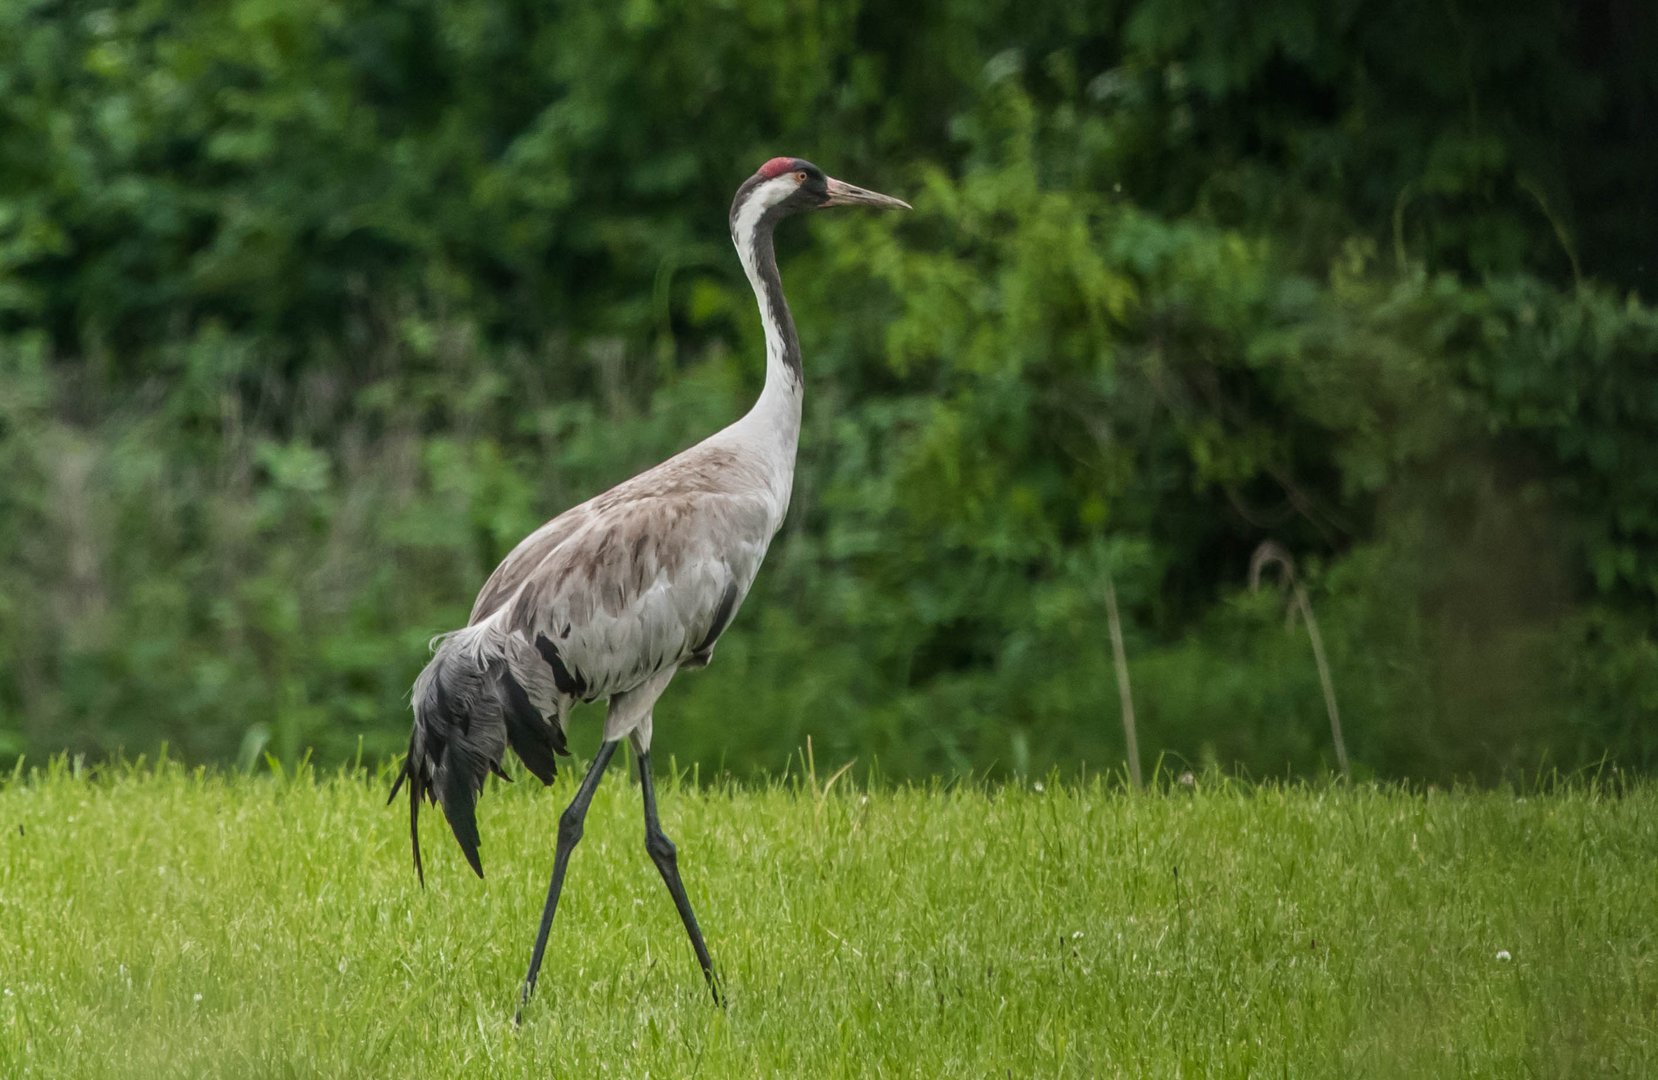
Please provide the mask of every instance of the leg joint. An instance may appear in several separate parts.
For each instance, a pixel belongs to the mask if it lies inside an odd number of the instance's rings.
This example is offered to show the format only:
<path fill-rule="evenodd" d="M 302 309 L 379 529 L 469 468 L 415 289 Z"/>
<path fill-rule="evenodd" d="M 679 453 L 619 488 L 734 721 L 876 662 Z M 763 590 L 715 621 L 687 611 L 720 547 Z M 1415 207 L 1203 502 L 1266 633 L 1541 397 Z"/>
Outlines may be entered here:
<path fill-rule="evenodd" d="M 564 810 L 559 819 L 558 840 L 561 845 L 573 846 L 582 838 L 584 831 L 584 815 L 577 806 L 573 805 Z"/>
<path fill-rule="evenodd" d="M 676 861 L 677 850 L 671 840 L 658 829 L 646 831 L 646 848 L 653 860 L 659 863 L 667 862 L 671 863 Z"/>

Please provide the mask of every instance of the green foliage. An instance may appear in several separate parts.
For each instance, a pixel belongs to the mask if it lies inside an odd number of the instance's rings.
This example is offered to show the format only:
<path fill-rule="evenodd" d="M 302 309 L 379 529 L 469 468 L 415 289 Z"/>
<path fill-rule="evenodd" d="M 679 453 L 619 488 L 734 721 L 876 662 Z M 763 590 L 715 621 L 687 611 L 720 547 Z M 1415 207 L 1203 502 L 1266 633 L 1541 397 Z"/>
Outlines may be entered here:
<path fill-rule="evenodd" d="M 577 11 L 516 4 L 243 0 L 200 9 L 142 0 L 115 8 L 13 4 L 0 17 L 0 759 L 66 747 L 95 754 L 167 744 L 194 761 L 395 753 L 406 732 L 406 693 L 432 635 L 458 625 L 493 562 L 544 518 L 689 443 L 743 410 L 758 386 L 759 332 L 721 220 L 732 187 L 760 159 L 789 150 L 914 202 L 904 221 L 832 217 L 784 230 L 782 260 L 808 357 L 806 426 L 792 516 L 712 672 L 676 684 L 660 715 L 663 744 L 684 758 L 744 773 L 778 769 L 802 742 L 903 775 L 1112 767 L 1122 756 L 1100 581 L 1117 580 L 1146 751 L 1265 773 L 1317 773 L 1331 763 L 1316 671 L 1278 601 L 1243 589 L 1250 552 L 1270 537 L 1294 552 L 1320 618 L 1355 763 L 1370 774 L 1483 778 L 1602 760 L 1658 767 L 1658 323 L 1651 272 L 1658 21 L 1640 5 L 1320 3 L 1284 0 L 1228 11 L 1183 0 L 910 6 L 642 3 Z"/>
<path fill-rule="evenodd" d="M 1658 1068 L 1658 963 L 1650 944 L 1658 909 L 1658 791 L 1649 783 L 1567 784 L 1550 791 L 1419 794 L 1391 786 L 1242 785 L 1205 774 L 1188 787 L 1166 776 L 1145 796 L 1108 783 L 876 788 L 810 775 L 755 788 L 662 783 L 662 810 L 730 1004 L 712 1007 L 671 903 L 641 845 L 639 800 L 619 762 L 596 795 L 523 1028 L 511 1024 L 550 864 L 552 823 L 575 783 L 494 785 L 480 805 L 487 879 L 475 880 L 438 822 L 429 823 L 426 890 L 415 885 L 400 808 L 381 805 L 389 773 L 237 777 L 216 771 L 118 769 L 92 780 L 62 763 L 0 787 L 0 1065 L 7 1077 L 130 1077 L 599 1074 L 769 1076 L 1644 1076 Z"/>

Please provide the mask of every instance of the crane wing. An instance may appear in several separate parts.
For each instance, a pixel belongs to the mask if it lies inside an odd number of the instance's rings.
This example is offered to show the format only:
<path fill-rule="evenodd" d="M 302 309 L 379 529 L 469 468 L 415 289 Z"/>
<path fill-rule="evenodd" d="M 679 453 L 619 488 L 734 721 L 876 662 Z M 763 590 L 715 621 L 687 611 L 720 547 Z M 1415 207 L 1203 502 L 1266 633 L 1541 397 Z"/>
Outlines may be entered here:
<path fill-rule="evenodd" d="M 507 630 L 532 645 L 559 696 L 592 701 L 635 689 L 656 674 L 688 662 L 702 662 L 746 596 L 774 531 L 765 499 L 720 491 L 632 499 L 610 506 L 549 552 L 519 586 L 511 602 L 498 609 Z"/>
<path fill-rule="evenodd" d="M 521 542 L 496 569 L 475 602 L 472 620 L 523 644 L 512 651 L 513 672 L 545 712 L 561 712 L 558 699 L 593 700 L 635 689 L 657 673 L 684 664 L 702 663 L 746 596 L 785 509 L 749 458 L 706 442 L 558 516 Z"/>

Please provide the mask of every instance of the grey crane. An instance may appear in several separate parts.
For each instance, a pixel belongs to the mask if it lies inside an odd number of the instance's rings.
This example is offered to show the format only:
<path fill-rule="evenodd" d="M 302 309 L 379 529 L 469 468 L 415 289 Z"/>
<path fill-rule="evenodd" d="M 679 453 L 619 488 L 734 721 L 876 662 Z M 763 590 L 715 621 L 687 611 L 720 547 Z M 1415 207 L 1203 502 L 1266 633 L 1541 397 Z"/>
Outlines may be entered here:
<path fill-rule="evenodd" d="M 658 819 L 650 762 L 653 707 L 678 670 L 706 666 L 721 635 L 741 606 L 789 504 L 802 410 L 803 374 L 795 326 L 785 300 L 772 242 L 777 221 L 799 212 L 840 205 L 909 209 L 907 203 L 830 178 L 807 160 L 779 156 L 768 161 L 738 189 L 729 213 L 730 233 L 761 310 L 767 354 L 764 388 L 748 414 L 694 446 L 556 517 L 522 540 L 495 569 L 475 601 L 467 627 L 443 635 L 412 689 L 414 717 L 408 752 L 390 799 L 408 782 L 413 865 L 424 885 L 417 820 L 422 799 L 439 804 L 473 872 L 482 877 L 475 804 L 490 771 L 500 775 L 507 746 L 545 784 L 555 779 L 557 755 L 567 755 L 565 724 L 575 704 L 609 699 L 602 743 L 559 823 L 551 879 L 518 1009 L 519 1020 L 534 990 L 567 868 L 595 790 L 622 737 L 630 738 L 637 758 L 648 854 L 668 887 L 715 1002 L 720 1002 L 720 984 L 677 868 L 676 852 Z"/>

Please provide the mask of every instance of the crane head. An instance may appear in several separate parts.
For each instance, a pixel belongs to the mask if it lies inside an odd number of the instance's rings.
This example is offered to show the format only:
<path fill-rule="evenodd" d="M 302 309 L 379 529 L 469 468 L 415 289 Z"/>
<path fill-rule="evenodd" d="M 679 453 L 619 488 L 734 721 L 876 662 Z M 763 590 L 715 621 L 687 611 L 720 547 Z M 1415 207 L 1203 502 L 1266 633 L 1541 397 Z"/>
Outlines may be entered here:
<path fill-rule="evenodd" d="M 788 216 L 799 212 L 837 206 L 866 206 L 875 208 L 910 210 L 911 206 L 901 200 L 856 186 L 828 176 L 817 166 L 803 159 L 791 157 L 775 157 L 763 164 L 755 174 L 740 187 L 732 208 L 733 225 L 746 208 L 755 215 L 770 218 Z"/>

